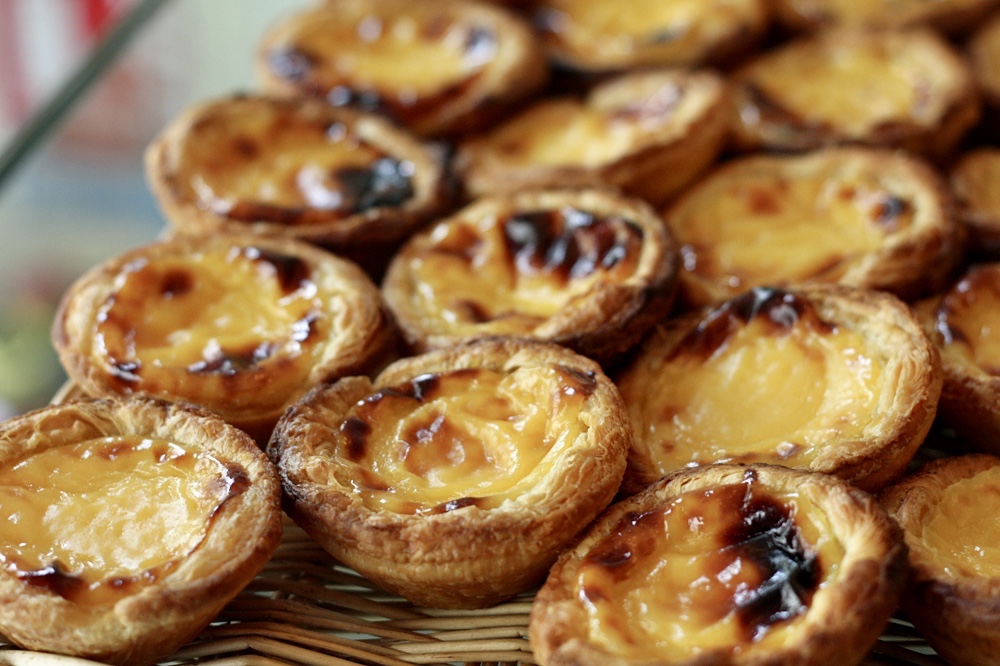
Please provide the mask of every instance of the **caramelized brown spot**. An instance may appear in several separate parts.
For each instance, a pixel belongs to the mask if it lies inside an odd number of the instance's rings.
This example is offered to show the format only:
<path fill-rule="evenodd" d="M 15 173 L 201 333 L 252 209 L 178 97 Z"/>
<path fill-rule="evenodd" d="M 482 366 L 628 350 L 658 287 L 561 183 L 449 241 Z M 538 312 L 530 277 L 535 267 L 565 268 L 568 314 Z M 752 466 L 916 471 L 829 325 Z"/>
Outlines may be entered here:
<path fill-rule="evenodd" d="M 476 458 L 477 466 L 485 462 L 485 453 L 481 442 L 469 440 L 469 436 L 442 413 L 429 413 L 418 419 L 409 420 L 405 431 L 400 433 L 400 439 L 403 446 L 403 462 L 407 470 L 418 476 L 427 476 L 430 472 L 444 463 L 453 466 L 461 465 L 470 457 Z"/>
<path fill-rule="evenodd" d="M 895 229 L 901 217 L 911 210 L 911 203 L 889 193 L 882 193 L 874 209 L 874 221 L 879 225 L 891 230 Z"/>
<path fill-rule="evenodd" d="M 87 587 L 82 579 L 66 571 L 60 562 L 56 561 L 40 569 L 26 571 L 18 569 L 17 574 L 18 579 L 26 583 L 32 587 L 45 589 L 65 599 L 72 599 L 79 596 Z"/>
<path fill-rule="evenodd" d="M 779 194 L 772 188 L 757 186 L 752 186 L 748 188 L 746 195 L 748 208 L 750 212 L 756 215 L 777 215 L 781 213 L 783 209 Z"/>
<path fill-rule="evenodd" d="M 455 257 L 470 263 L 474 260 L 483 244 L 483 240 L 475 230 L 463 225 L 459 225 L 452 228 L 447 236 L 431 248 L 431 252 Z"/>
<path fill-rule="evenodd" d="M 581 395 L 585 397 L 592 395 L 597 386 L 597 380 L 595 371 L 585 371 L 558 364 L 554 366 L 566 385 L 564 390 L 567 394 L 576 395 Z"/>
<path fill-rule="evenodd" d="M 347 445 L 346 453 L 349 460 L 356 462 L 363 460 L 366 454 L 368 439 L 372 432 L 372 428 L 369 423 L 355 416 L 350 416 L 341 423 L 340 430 L 346 441 Z"/>
<path fill-rule="evenodd" d="M 193 288 L 194 282 L 194 278 L 190 271 L 179 268 L 175 268 L 167 271 L 162 279 L 160 291 L 163 298 L 168 299 L 178 296 L 182 296 L 187 293 Z"/>
<path fill-rule="evenodd" d="M 434 514 L 440 514 L 449 512 L 469 506 L 482 506 L 483 502 L 483 498 L 468 497 L 464 497 L 439 504 L 433 507 L 429 513 Z"/>
<path fill-rule="evenodd" d="M 268 263 L 274 268 L 277 280 L 283 292 L 289 294 L 300 288 L 303 284 L 308 282 L 311 276 L 311 272 L 309 264 L 301 258 L 277 252 L 256 247 L 248 247 L 243 252 L 244 256 L 256 262 Z"/>
<path fill-rule="evenodd" d="M 609 270 L 630 260 L 634 262 L 642 242 L 643 232 L 635 223 L 619 217 L 599 217 L 587 212 L 568 207 L 557 210 L 530 211 L 508 217 L 502 222 L 507 249 L 513 263 L 521 273 L 528 275 L 542 273 L 553 275 L 564 281 L 587 276 L 598 270 Z"/>
<path fill-rule="evenodd" d="M 703 318 L 695 328 L 688 332 L 674 350 L 672 357 L 682 354 L 693 354 L 707 359 L 727 343 L 730 337 L 753 320 L 759 320 L 767 323 L 773 336 L 786 334 L 798 325 L 810 326 L 813 330 L 832 331 L 832 325 L 822 321 L 809 303 L 793 294 L 779 289 L 759 287 L 749 290 L 714 309 Z"/>
<path fill-rule="evenodd" d="M 258 144 L 252 139 L 245 137 L 235 137 L 232 143 L 234 152 L 245 159 L 251 160 L 257 157 L 260 151 Z"/>
<path fill-rule="evenodd" d="M 211 356 L 188 366 L 187 371 L 193 374 L 211 374 L 229 377 L 252 370 L 262 362 L 270 358 L 277 350 L 275 343 L 267 341 L 242 350 L 230 350 L 220 349 Z"/>
<path fill-rule="evenodd" d="M 376 208 L 401 206 L 413 197 L 414 191 L 412 181 L 414 166 L 411 162 L 390 157 L 381 157 L 365 168 L 354 167 L 341 169 L 332 175 L 340 185 L 339 190 L 343 198 L 341 209 L 356 213 L 364 212 Z"/>

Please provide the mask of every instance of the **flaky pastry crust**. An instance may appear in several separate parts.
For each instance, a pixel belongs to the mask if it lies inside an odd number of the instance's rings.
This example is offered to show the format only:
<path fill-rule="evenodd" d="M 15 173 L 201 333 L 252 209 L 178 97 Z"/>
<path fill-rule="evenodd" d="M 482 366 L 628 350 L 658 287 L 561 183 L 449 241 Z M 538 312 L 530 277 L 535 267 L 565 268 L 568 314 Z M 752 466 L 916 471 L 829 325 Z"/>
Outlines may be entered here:
<path fill-rule="evenodd" d="M 505 334 L 553 341 L 605 363 L 623 355 L 670 309 L 674 295 L 678 269 L 675 243 L 654 211 L 643 201 L 600 189 L 538 190 L 483 198 L 412 237 L 393 259 L 382 285 L 383 294 L 410 346 L 421 352 L 482 338 Z"/>
<path fill-rule="evenodd" d="M 791 29 L 812 31 L 837 26 L 860 26 L 876 28 L 896 28 L 920 25 L 930 27 L 949 35 L 960 36 L 977 26 L 999 3 L 995 0 L 938 0 L 934 2 L 925 2 L 919 0 L 815 0 L 776 0 L 772 4 L 775 19 Z"/>
<path fill-rule="evenodd" d="M 245 94 L 210 100 L 188 107 L 172 120 L 148 146 L 145 155 L 146 179 L 173 232 L 193 236 L 240 233 L 302 240 L 321 245 L 353 260 L 377 275 L 387 259 L 403 240 L 450 205 L 452 187 L 440 154 L 404 130 L 374 114 L 331 106 L 319 100 L 300 98 L 285 99 Z"/>
<path fill-rule="evenodd" d="M 348 378 L 310 393 L 281 419 L 268 449 L 283 479 L 286 512 L 331 554 L 373 582 L 416 603 L 433 607 L 468 608 L 488 606 L 539 584 L 560 550 L 612 500 L 621 480 L 631 431 L 618 391 L 595 363 L 557 345 L 500 338 L 403 359 L 391 365 L 372 382 L 364 378 Z"/>
<path fill-rule="evenodd" d="M 914 304 L 929 337 L 940 350 L 944 381 L 939 407 L 939 414 L 965 441 L 976 449 L 987 453 L 1000 454 L 1000 358 L 996 351 L 998 330 L 995 322 L 1000 304 L 1000 263 L 973 264 L 943 293 Z"/>
<path fill-rule="evenodd" d="M 930 430 L 942 389 L 942 370 L 938 352 L 906 305 L 887 293 L 828 285 L 803 285 L 791 290 L 755 289 L 714 308 L 671 318 L 657 326 L 616 380 L 630 411 L 635 435 L 622 490 L 635 493 L 662 476 L 684 467 L 720 462 L 769 463 L 835 475 L 871 492 L 899 478 Z"/>
<path fill-rule="evenodd" d="M 766 465 L 741 466 L 720 464 L 682 471 L 664 478 L 643 492 L 610 506 L 594 523 L 576 546 L 562 555 L 534 600 L 528 631 L 535 656 L 543 666 L 721 665 L 860 664 L 896 607 L 905 572 L 905 550 L 899 530 L 869 495 L 834 477 Z M 656 613 L 676 613 L 683 624 L 686 610 L 670 610 L 672 602 L 651 592 L 649 606 L 639 606 L 645 583 L 637 572 L 630 588 L 638 603 L 622 605 L 632 617 L 599 614 L 602 605 L 614 603 L 615 584 L 630 576 L 632 566 L 676 586 L 703 569 L 709 578 L 680 591 L 694 604 L 690 613 L 705 616 L 706 637 L 688 644 L 692 636 L 645 633 L 643 621 L 657 622 Z M 805 584 L 785 593 L 770 590 L 761 594 L 782 594 L 783 602 L 767 606 L 770 617 L 757 616 L 752 603 L 743 606 L 737 598 L 756 599 L 758 581 L 717 596 L 700 597 L 699 587 L 722 593 L 732 576 L 741 577 L 760 565 L 765 577 L 769 568 L 754 561 L 767 561 L 769 530 L 781 531 L 781 551 L 770 564 L 789 557 L 788 570 L 779 567 L 767 585 L 793 579 Z M 737 623 L 758 623 L 753 635 L 731 641 L 712 630 L 735 616 Z M 717 545 L 707 540 L 720 529 L 712 520 L 733 522 L 741 526 Z M 695 523 L 666 527 L 670 511 L 690 512 Z M 745 506 L 731 506 L 711 496 L 725 494 L 728 499 L 746 496 Z M 715 557 L 720 554 L 719 567 L 732 560 L 733 568 L 713 579 Z M 613 641 L 618 632 L 633 639 L 626 650 Z M 755 545 L 743 554 L 743 538 Z M 684 572 L 671 575 L 673 562 Z M 747 511 L 762 509 L 752 517 Z M 720 608 L 706 607 L 714 601 Z"/>
<path fill-rule="evenodd" d="M 902 153 L 857 147 L 823 149 L 795 155 L 755 155 L 735 159 L 716 167 L 689 189 L 662 214 L 680 247 L 683 268 L 680 275 L 680 295 L 685 302 L 694 306 L 717 303 L 754 286 L 785 286 L 803 282 L 824 282 L 889 291 L 906 300 L 933 293 L 947 285 L 964 249 L 964 235 L 956 221 L 953 202 L 946 183 L 927 163 Z"/>
<path fill-rule="evenodd" d="M 53 322 L 52 341 L 71 380 L 92 396 L 147 395 L 203 405 L 264 442 L 284 409 L 316 384 L 347 375 L 376 372 L 397 353 L 398 336 L 392 318 L 375 285 L 357 265 L 302 241 L 220 233 L 209 237 L 180 237 L 135 248 L 92 268 L 68 288 Z"/>
<path fill-rule="evenodd" d="M 568 96 L 543 98 L 487 131 L 469 137 L 459 144 L 454 167 L 469 197 L 541 187 L 575 187 L 611 185 L 652 202 L 662 202 L 674 195 L 713 162 L 724 143 L 728 117 L 728 99 L 725 83 L 718 73 L 708 70 L 653 70 L 620 75 L 593 87 L 583 100 Z"/>
<path fill-rule="evenodd" d="M 292 14 L 272 27 L 262 38 L 257 53 L 257 74 L 265 90 L 282 95 L 319 97 L 336 106 L 352 106 L 384 114 L 423 137 L 441 137 L 465 134 L 491 124 L 523 100 L 538 91 L 548 80 L 548 63 L 535 31 L 516 13 L 495 3 L 464 0 L 328 0 L 311 8 Z"/>
<path fill-rule="evenodd" d="M 909 477 L 880 494 L 880 502 L 903 529 L 909 550 L 910 577 L 902 597 L 901 608 L 933 648 L 950 664 L 969 666 L 986 666 L 997 663 L 1000 653 L 1000 580 L 997 574 L 993 542 L 989 532 L 995 516 L 1000 460 L 993 455 L 969 454 L 931 462 Z M 978 477 L 985 478 L 980 487 L 958 490 L 966 499 L 948 503 L 947 509 L 940 508 L 950 494 Z M 940 537 L 933 534 L 943 520 L 952 528 Z M 962 567 L 971 560 L 982 560 L 982 571 Z"/>
<path fill-rule="evenodd" d="M 981 116 L 981 100 L 968 62 L 938 34 L 927 28 L 898 29 L 872 29 L 839 27 L 782 44 L 761 53 L 732 75 L 733 107 L 731 145 L 735 150 L 750 151 L 758 149 L 800 151 L 833 145 L 856 144 L 903 149 L 913 153 L 940 158 L 948 157 Z"/>
<path fill-rule="evenodd" d="M 163 440 L 182 446 L 187 456 L 208 456 L 222 473 L 204 478 L 205 493 L 218 496 L 217 505 L 205 519 L 202 538 L 168 562 L 146 571 L 133 570 L 130 577 L 100 581 L 83 591 L 74 583 L 81 572 L 63 570 L 58 559 L 39 571 L 21 571 L 14 553 L 19 544 L 4 543 L 4 571 L 0 572 L 0 632 L 23 648 L 65 654 L 117 664 L 146 664 L 161 659 L 196 636 L 265 565 L 281 540 L 280 486 L 274 468 L 250 437 L 203 409 L 156 400 L 131 398 L 122 400 L 80 400 L 33 411 L 0 424 L 0 467 L 7 476 L 14 465 L 24 466 L 36 456 L 93 440 L 96 458 L 102 440 L 121 441 L 123 449 L 142 441 Z M 55 530 L 56 548 L 74 549 L 78 535 Z M 128 558 L 135 543 L 122 533 L 122 544 L 114 554 Z M 142 516 L 145 524 L 171 525 L 173 517 Z M 105 600 L 89 601 L 86 596 L 96 588 L 109 588 Z M 73 471 L 63 469 L 42 482 L 57 483 Z M 114 520 L 114 516 L 91 509 L 97 519 Z M 143 526 L 145 537 L 155 541 L 169 536 L 152 534 Z M 76 526 L 85 530 L 104 528 L 93 523 Z M 65 488 L 66 496 L 73 498 L 77 488 Z M 47 544 L 23 544 L 43 550 Z M 108 451 L 108 461 L 114 461 L 116 453 Z M 11 500 L 5 493 L 0 506 Z M 132 492 L 146 492 L 152 489 L 145 487 Z M 100 559 L 90 565 L 101 567 Z"/>
<path fill-rule="evenodd" d="M 955 200 L 958 217 L 966 229 L 966 250 L 979 260 L 1000 258 L 1000 198 L 995 193 L 995 184 L 1000 176 L 1000 149 L 988 146 L 983 146 L 961 154 L 950 170 L 950 184 Z"/>

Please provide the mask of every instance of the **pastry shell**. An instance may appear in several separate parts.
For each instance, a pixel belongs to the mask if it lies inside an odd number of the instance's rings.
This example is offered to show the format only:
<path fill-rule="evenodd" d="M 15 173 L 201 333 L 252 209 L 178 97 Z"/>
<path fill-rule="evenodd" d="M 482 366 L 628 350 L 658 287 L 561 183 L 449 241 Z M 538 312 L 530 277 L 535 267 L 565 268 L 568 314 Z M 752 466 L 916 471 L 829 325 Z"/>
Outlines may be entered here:
<path fill-rule="evenodd" d="M 917 303 L 915 307 L 930 338 L 940 350 L 944 379 L 939 408 L 939 415 L 966 443 L 977 450 L 1000 455 L 1000 356 L 996 353 L 998 337 L 997 313 L 1000 309 L 1000 263 L 986 263 L 971 265 L 944 293 Z"/>
<path fill-rule="evenodd" d="M 915 26 L 926 26 L 949 35 L 961 36 L 976 27 L 999 3 L 995 0 L 938 0 L 934 2 L 911 0 L 900 2 L 896 0 L 777 0 L 772 4 L 775 19 L 790 29 L 811 31 L 838 26 L 860 26 L 874 28 L 897 28 Z"/>
<path fill-rule="evenodd" d="M 541 0 L 533 5 L 531 13 L 550 57 L 559 68 L 581 72 L 620 72 L 652 67 L 686 67 L 725 63 L 748 51 L 758 43 L 768 27 L 768 8 L 763 0 L 713 0 L 701 2 L 681 2 L 655 3 L 636 1 L 615 4 L 600 0 Z"/>
<path fill-rule="evenodd" d="M 910 577 L 902 596 L 901 607 L 904 614 L 917 628 L 934 650 L 950 664 L 966 666 L 985 666 L 996 664 L 1000 653 L 1000 581 L 996 564 L 995 526 L 1000 459 L 989 455 L 970 454 L 932 462 L 880 495 L 880 500 L 887 511 L 902 527 L 909 550 Z"/>
<path fill-rule="evenodd" d="M 60 653 L 117 664 L 151 664 L 193 639 L 265 565 L 281 540 L 280 485 L 274 468 L 250 437 L 203 409 L 156 400 L 132 398 L 120 400 L 80 400 L 33 411 L 0 424 L 0 463 L 7 477 L 14 466 L 24 467 L 33 457 L 76 445 L 88 446 L 105 465 L 115 465 L 123 451 L 99 453 L 102 441 L 123 442 L 122 450 L 136 443 L 163 440 L 186 451 L 176 464 L 195 456 L 205 456 L 214 472 L 199 479 L 202 493 L 213 498 L 201 539 L 173 552 L 174 559 L 145 570 L 124 565 L 129 575 L 100 580 L 82 593 L 77 583 L 90 567 L 110 566 L 108 560 L 92 559 L 75 534 L 57 530 L 61 520 L 52 513 L 67 503 L 91 501 L 82 498 L 101 495 L 105 488 L 91 488 L 89 495 L 75 495 L 88 479 L 67 486 L 58 505 L 48 506 L 46 524 L 23 529 L 47 531 L 57 541 L 50 552 L 44 542 L 4 543 L 4 572 L 0 572 L 0 631 L 18 645 L 28 649 Z M 20 551 L 27 546 L 51 553 L 78 551 L 87 563 L 79 574 L 72 569 L 63 573 L 59 560 L 41 570 L 21 571 L 17 565 Z M 103 501 L 86 509 L 102 522 L 76 523 L 78 529 L 106 531 L 122 517 L 109 514 Z M 150 534 L 150 523 L 166 530 L 181 528 L 174 514 L 160 518 L 143 513 L 142 536 L 158 541 L 168 535 Z M 110 561 L 129 562 L 134 548 L 145 549 L 148 544 L 134 542 L 119 533 L 122 543 L 116 546 Z M 74 467 L 68 463 L 41 483 L 63 483 L 72 478 Z M 1 504 L 17 498 L 16 485 L 8 487 Z M 156 493 L 159 486 L 147 479 L 139 492 Z M 126 510 L 150 510 L 149 501 L 130 504 Z M 97 586 L 105 596 L 94 601 L 88 596 Z M 121 476 L 113 479 L 115 485 L 130 483 Z M 184 496 L 183 501 L 189 504 L 197 500 Z"/>
<path fill-rule="evenodd" d="M 279 95 L 320 97 L 334 106 L 352 106 L 383 114 L 423 137 L 458 136 L 491 124 L 516 105 L 542 88 L 548 79 L 548 65 L 540 43 L 530 25 L 513 11 L 493 3 L 468 0 L 329 0 L 288 16 L 264 34 L 257 50 L 257 73 L 265 90 Z"/>
<path fill-rule="evenodd" d="M 496 335 L 512 335 L 552 341 L 606 363 L 624 354 L 671 308 L 678 269 L 676 247 L 654 210 L 641 200 L 601 189 L 539 190 L 483 198 L 412 237 L 391 262 L 381 288 L 409 345 L 420 352 Z"/>
<path fill-rule="evenodd" d="M 105 261 L 78 278 L 65 293 L 53 322 L 52 341 L 69 378 L 91 396 L 148 395 L 205 406 L 264 443 L 282 411 L 314 385 L 346 375 L 376 372 L 397 354 L 398 333 L 376 286 L 357 265 L 302 241 L 245 235 L 220 234 L 208 237 L 179 237 L 139 247 Z"/>
<path fill-rule="evenodd" d="M 950 184 L 955 200 L 958 216 L 966 230 L 966 250 L 978 260 L 1000 259 L 1000 199 L 995 192 L 995 184 L 1000 178 L 1000 149 L 988 146 L 982 146 L 961 154 L 950 170 Z"/>
<path fill-rule="evenodd" d="M 529 623 L 529 635 L 536 658 L 542 666 L 707 665 L 859 664 L 895 610 L 905 573 L 905 550 L 899 530 L 870 496 L 833 477 L 766 465 L 715 465 L 672 473 L 640 494 L 611 505 L 590 527 L 579 543 L 562 555 L 534 600 Z M 784 591 L 765 590 L 752 572 L 759 566 L 762 579 L 772 572 L 771 582 Z M 689 516 L 692 522 L 684 524 L 671 513 Z M 782 596 L 769 605 L 766 596 Z M 745 497 L 743 506 L 730 504 Z"/>
<path fill-rule="evenodd" d="M 767 150 L 800 151 L 831 145 L 858 144 L 899 149 L 936 158 L 948 158 L 981 116 L 981 101 L 968 61 L 932 29 L 869 29 L 840 27 L 781 44 L 761 53 L 732 75 L 733 112 L 730 145 L 737 151 Z"/>
<path fill-rule="evenodd" d="M 377 274 L 389 256 L 407 236 L 450 205 L 453 188 L 440 153 L 378 115 L 334 107 L 316 99 L 290 99 L 242 94 L 205 101 L 187 108 L 162 130 L 145 151 L 146 179 L 173 232 L 184 235 L 199 236 L 221 233 L 245 233 L 309 241 L 348 257 Z"/>
<path fill-rule="evenodd" d="M 786 286 L 807 281 L 833 283 L 889 291 L 907 301 L 939 290 L 947 284 L 962 255 L 964 239 L 945 180 L 923 160 L 902 153 L 861 147 L 825 148 L 801 154 L 743 156 L 721 164 L 698 181 L 662 213 L 681 250 L 680 297 L 693 306 L 720 302 L 754 286 Z"/>
<path fill-rule="evenodd" d="M 887 293 L 828 285 L 811 285 L 789 290 L 756 288 L 714 308 L 670 318 L 655 329 L 615 380 L 629 409 L 635 434 L 622 491 L 635 493 L 667 473 L 690 466 L 724 462 L 775 464 L 834 475 L 872 492 L 901 477 L 932 426 L 942 386 L 941 358 L 906 305 Z"/>
<path fill-rule="evenodd" d="M 661 203 L 682 189 L 715 160 L 725 141 L 728 122 L 728 99 L 724 80 L 714 71 L 656 70 L 620 75 L 598 84 L 581 99 L 571 95 L 543 98 L 489 130 L 467 138 L 458 145 L 454 170 L 463 183 L 467 197 L 473 198 L 493 193 L 545 187 L 580 187 L 610 185 L 654 203 Z"/>
<path fill-rule="evenodd" d="M 554 344 L 498 338 L 399 360 L 374 379 L 348 378 L 314 390 L 284 415 L 267 451 L 278 467 L 286 496 L 285 511 L 332 555 L 383 588 L 427 607 L 472 608 L 489 606 L 539 584 L 559 551 L 611 501 L 620 483 L 631 432 L 618 391 L 595 363 Z M 498 380 L 495 394 L 475 383 Z M 512 457 L 503 447 L 521 451 Z"/>

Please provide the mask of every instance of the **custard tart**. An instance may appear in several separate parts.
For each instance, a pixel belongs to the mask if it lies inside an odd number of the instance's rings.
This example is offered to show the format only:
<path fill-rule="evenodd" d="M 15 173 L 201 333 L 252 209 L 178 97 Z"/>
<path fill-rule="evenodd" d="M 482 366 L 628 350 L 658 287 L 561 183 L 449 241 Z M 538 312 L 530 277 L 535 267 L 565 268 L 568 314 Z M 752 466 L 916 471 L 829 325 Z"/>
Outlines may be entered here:
<path fill-rule="evenodd" d="M 346 375 L 376 372 L 396 354 L 398 338 L 377 287 L 356 265 L 306 243 L 291 240 L 222 234 L 203 238 L 178 238 L 133 249 L 92 268 L 69 288 L 56 314 L 51 337 L 68 376 L 90 396 L 146 395 L 199 404 L 265 442 L 275 422 L 286 407 L 317 383 Z"/>
<path fill-rule="evenodd" d="M 760 39 L 768 26 L 768 11 L 765 0 L 631 0 L 613 3 L 602 0 L 539 0 L 532 7 L 533 19 L 551 59 L 561 68 L 589 72 L 625 71 L 646 67 L 694 66 L 723 63 L 750 50 Z"/>
<path fill-rule="evenodd" d="M 22 648 L 73 655 L 112 664 L 148 664 L 168 655 L 198 634 L 265 565 L 281 540 L 280 485 L 274 468 L 250 437 L 205 410 L 151 399 L 83 400 L 44 408 L 0 423 L 0 622 L 1 633 Z"/>
<path fill-rule="evenodd" d="M 560 346 L 541 342 L 495 339 L 398 360 L 376 378 L 345 378 L 314 390 L 282 416 L 267 450 L 282 476 L 288 514 L 336 558 L 385 589 L 423 606 L 449 608 L 486 607 L 539 584 L 560 550 L 611 502 L 621 480 L 631 433 L 619 393 L 597 364 Z"/>
<path fill-rule="evenodd" d="M 944 377 L 944 384 L 939 407 L 940 415 L 970 446 L 987 453 L 1000 454 L 1000 263 L 986 263 L 971 266 L 942 294 L 916 304 L 916 308 L 931 339 L 940 348 Z"/>
<path fill-rule="evenodd" d="M 576 546 L 562 555 L 533 601 L 528 631 L 535 657 L 542 666 L 759 665 L 848 665 L 862 662 L 896 607 L 905 574 L 905 550 L 899 530 L 870 496 L 833 477 L 768 465 L 716 465 L 677 472 L 603 512 Z"/>
<path fill-rule="evenodd" d="M 966 230 L 966 248 L 972 257 L 991 259 L 1000 258 L 1000 195 L 995 184 L 1000 181 L 1000 149 L 990 146 L 983 146 L 971 150 L 961 155 L 950 170 L 950 183 L 960 219 Z"/>
<path fill-rule="evenodd" d="M 634 493 L 666 474 L 687 467 L 723 462 L 776 464 L 839 476 L 865 490 L 875 490 L 900 477 L 931 428 L 942 387 L 941 359 L 908 307 L 890 294 L 830 285 L 817 285 L 789 290 L 755 288 L 715 308 L 671 318 L 655 329 L 616 380 L 629 410 L 635 433 L 623 490 Z"/>
<path fill-rule="evenodd" d="M 992 666 L 1000 662 L 1000 556 L 997 545 L 1000 541 L 996 517 L 1000 509 L 1000 458 L 977 453 L 933 461 L 879 496 L 883 506 L 903 528 L 909 552 L 910 579 L 903 593 L 901 606 L 905 615 L 919 630 L 930 646 L 950 664 L 966 666 Z"/>
<path fill-rule="evenodd" d="M 947 284 L 952 269 L 960 259 L 963 246 L 947 186 L 939 174 L 922 161 L 901 153 L 860 148 L 827 148 L 803 154 L 745 156 L 720 165 L 697 182 L 664 211 L 664 218 L 680 247 L 682 259 L 681 292 L 684 301 L 697 305 L 720 302 L 756 285 L 781 286 L 807 281 L 834 283 L 885 290 L 907 299 L 937 291 Z"/>
<path fill-rule="evenodd" d="M 900 149 L 937 158 L 948 157 L 980 117 L 980 100 L 969 63 L 938 34 L 927 28 L 899 29 L 836 28 L 780 45 L 761 53 L 732 75 L 733 97 L 732 147 L 738 150 L 805 150 L 829 145 L 860 144 Z"/>
<path fill-rule="evenodd" d="M 328 0 L 310 8 L 290 15 L 263 34 L 257 56 L 257 68 L 264 90 L 283 95 L 319 97 L 334 106 L 350 106 L 384 114 L 421 136 L 440 137 L 466 133 L 492 123 L 519 102 L 541 89 L 549 77 L 545 52 L 530 25 L 511 10 L 495 4 L 471 0 Z"/>
<path fill-rule="evenodd" d="M 816 30 L 836 26 L 897 27 L 924 25 L 950 35 L 962 35 L 972 29 L 1000 4 L 995 0 L 935 0 L 931 3 L 924 0 L 774 0 L 773 5 L 774 16 L 780 23 L 795 30 Z"/>
<path fill-rule="evenodd" d="M 600 190 L 577 190 L 541 190 L 483 198 L 412 237 L 391 262 L 381 288 L 409 345 L 419 351 L 450 346 L 460 342 L 499 335 L 529 337 L 558 343 L 605 363 L 627 351 L 671 308 L 677 275 L 677 249 L 654 210 L 643 201 Z"/>
<path fill-rule="evenodd" d="M 524 188 L 611 185 L 652 202 L 661 202 L 678 192 L 715 160 L 724 143 L 728 122 L 728 99 L 724 80 L 712 71 L 657 70 L 618 76 L 593 87 L 582 99 L 571 95 L 543 98 L 490 130 L 465 139 L 459 145 L 454 168 L 470 197 Z"/>
<path fill-rule="evenodd" d="M 376 115 L 332 107 L 318 100 L 238 95 L 195 104 L 176 117 L 148 147 L 145 156 L 147 180 L 172 230 L 185 235 L 210 235 L 222 232 L 247 233 L 309 241 L 345 255 L 374 272 L 407 236 L 450 205 L 451 188 L 441 155 L 405 131 Z"/>

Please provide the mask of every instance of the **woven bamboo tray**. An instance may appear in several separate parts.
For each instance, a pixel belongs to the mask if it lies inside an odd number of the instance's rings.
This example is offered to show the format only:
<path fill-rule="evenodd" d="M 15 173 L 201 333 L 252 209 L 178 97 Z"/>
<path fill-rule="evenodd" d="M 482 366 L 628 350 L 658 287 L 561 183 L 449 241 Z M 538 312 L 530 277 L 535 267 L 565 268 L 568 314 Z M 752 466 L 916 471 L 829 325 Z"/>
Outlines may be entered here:
<path fill-rule="evenodd" d="M 165 665 L 236 666 L 338 666 L 357 664 L 376 666 L 405 666 L 412 664 L 463 666 L 516 666 L 536 664 L 527 636 L 527 627 L 533 594 L 525 594 L 490 609 L 451 611 L 421 608 L 381 590 L 355 572 L 339 564 L 286 516 L 283 541 L 266 567 L 199 637 L 160 663 Z M 946 666 L 909 622 L 894 617 L 865 661 L 863 666 Z M 95 662 L 24 651 L 0 642 L 0 666 L 85 666 Z M 82 394 L 68 384 L 52 400 L 57 404 Z M 925 447 L 922 457 L 941 457 L 937 447 Z"/>

